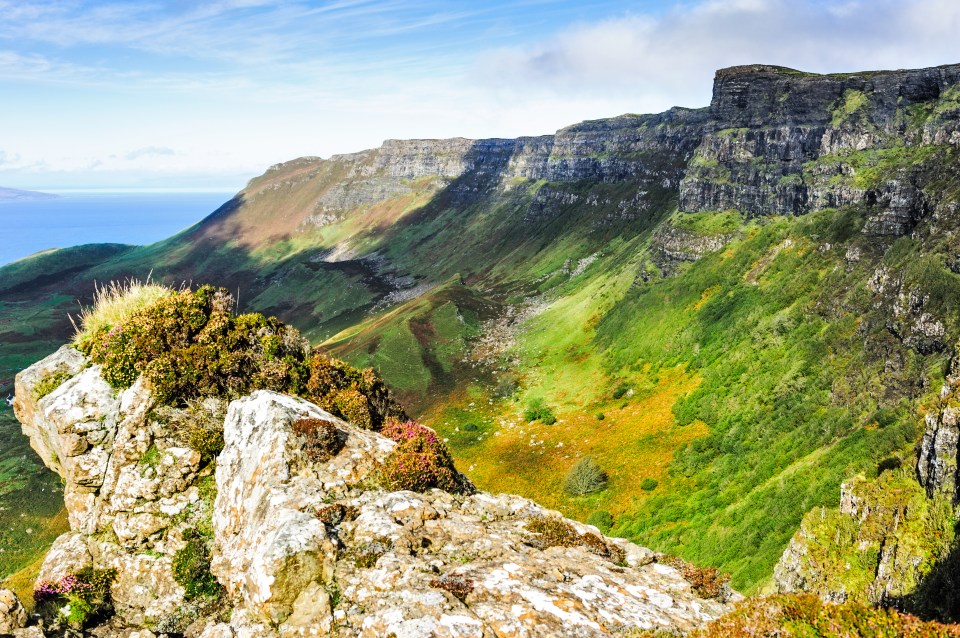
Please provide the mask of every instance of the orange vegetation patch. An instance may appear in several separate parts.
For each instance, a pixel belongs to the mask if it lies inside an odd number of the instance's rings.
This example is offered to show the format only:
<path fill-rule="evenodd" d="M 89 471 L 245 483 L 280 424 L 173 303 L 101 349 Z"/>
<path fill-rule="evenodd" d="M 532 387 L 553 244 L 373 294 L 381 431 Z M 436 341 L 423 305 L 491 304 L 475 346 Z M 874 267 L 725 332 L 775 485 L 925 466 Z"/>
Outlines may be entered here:
<path fill-rule="evenodd" d="M 700 310 L 703 306 L 719 289 L 719 285 L 715 285 L 710 287 L 703 291 L 701 297 L 693 306 L 694 310 Z"/>
<path fill-rule="evenodd" d="M 635 508 L 638 503 L 657 491 L 644 491 L 640 484 L 647 477 L 661 482 L 676 451 L 709 432 L 702 422 L 677 426 L 671 410 L 677 399 L 695 389 L 700 380 L 679 368 L 661 372 L 659 383 L 647 395 L 619 401 L 578 411 L 557 409 L 558 421 L 552 425 L 525 422 L 514 403 L 495 404 L 487 409 L 487 416 L 495 422 L 492 430 L 478 435 L 476 442 L 468 446 L 453 446 L 452 450 L 459 469 L 467 474 L 480 489 L 520 494 L 581 520 L 597 509 L 606 509 L 615 515 Z M 608 487 L 599 493 L 582 497 L 568 497 L 563 490 L 565 477 L 574 464 L 583 456 L 592 456 L 609 477 Z M 425 419 L 444 436 L 450 435 L 451 424 L 440 421 L 439 414 L 429 414 Z M 604 414 L 603 421 L 596 418 L 599 411 Z M 488 401 L 475 402 L 484 406 Z"/>

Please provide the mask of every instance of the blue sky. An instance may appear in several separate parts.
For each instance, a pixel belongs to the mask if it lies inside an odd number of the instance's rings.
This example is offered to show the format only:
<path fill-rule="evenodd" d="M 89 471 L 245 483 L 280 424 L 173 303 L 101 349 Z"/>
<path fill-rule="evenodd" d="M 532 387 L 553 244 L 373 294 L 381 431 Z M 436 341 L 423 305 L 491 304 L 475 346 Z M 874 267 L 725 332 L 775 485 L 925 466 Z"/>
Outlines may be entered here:
<path fill-rule="evenodd" d="M 236 190 L 271 164 L 304 155 L 327 156 L 377 146 L 385 138 L 434 137 L 508 137 L 548 133 L 578 121 L 630 112 L 656 112 L 673 105 L 707 105 L 715 68 L 751 62 L 775 63 L 818 72 L 917 67 L 960 62 L 960 4 L 954 0 L 701 0 L 640 2 L 541 0 L 287 2 L 241 0 L 148 2 L 63 0 L 0 0 L 0 186 L 31 188 L 183 188 Z"/>

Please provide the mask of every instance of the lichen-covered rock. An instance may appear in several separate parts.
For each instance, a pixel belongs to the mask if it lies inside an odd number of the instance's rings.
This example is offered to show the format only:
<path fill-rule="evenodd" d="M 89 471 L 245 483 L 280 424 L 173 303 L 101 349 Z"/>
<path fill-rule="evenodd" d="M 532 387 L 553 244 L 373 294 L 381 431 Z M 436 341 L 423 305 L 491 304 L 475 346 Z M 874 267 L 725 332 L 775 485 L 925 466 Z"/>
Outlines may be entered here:
<path fill-rule="evenodd" d="M 214 467 L 190 444 L 180 427 L 196 413 L 167 407 L 159 410 L 143 379 L 118 394 L 99 377 L 99 368 L 63 349 L 18 376 L 18 415 L 36 448 L 64 478 L 72 531 L 57 539 L 41 569 L 42 580 L 63 587 L 86 570 L 116 570 L 110 589 L 117 617 L 97 631 L 103 636 L 150 630 L 207 637 L 380 636 L 602 636 L 637 627 L 689 630 L 728 611 L 727 602 L 701 597 L 676 569 L 656 562 L 653 553 L 625 541 L 603 538 L 595 528 L 575 523 L 520 497 L 479 493 L 452 494 L 436 489 L 391 492 L 381 486 L 391 483 L 382 473 L 398 444 L 385 436 L 338 419 L 309 401 L 263 390 L 230 403 L 223 425 L 224 445 Z M 60 368 L 74 375 L 47 395 L 36 399 L 35 385 Z M 325 424 L 324 435 L 336 442 L 320 454 L 304 439 L 318 421 Z M 95 473 L 79 471 L 74 458 L 83 454 L 100 459 Z M 88 443 L 68 448 L 69 438 L 82 433 Z M 398 430 L 433 432 L 408 424 Z"/>
<path fill-rule="evenodd" d="M 14 592 L 8 589 L 0 589 L 0 634 L 5 635 L 12 634 L 26 626 L 28 618 L 27 612 Z"/>
<path fill-rule="evenodd" d="M 526 526 L 532 518 L 557 515 L 519 497 L 484 494 L 458 496 L 434 489 L 424 493 L 383 491 L 369 481 L 394 447 L 392 440 L 338 421 L 346 436 L 345 446 L 327 462 L 310 463 L 290 425 L 301 418 L 334 419 L 311 403 L 263 390 L 231 404 L 225 424 L 225 445 L 217 469 L 218 493 L 214 517 L 217 549 L 212 568 L 244 613 L 229 625 L 209 626 L 205 635 L 310 635 L 335 629 L 341 636 L 475 636 L 595 636 L 634 626 L 692 628 L 728 609 L 723 603 L 698 597 L 675 569 L 653 562 L 653 553 L 623 541 L 600 540 L 596 529 L 570 522 L 574 530 L 598 541 L 599 546 L 547 547 Z"/>

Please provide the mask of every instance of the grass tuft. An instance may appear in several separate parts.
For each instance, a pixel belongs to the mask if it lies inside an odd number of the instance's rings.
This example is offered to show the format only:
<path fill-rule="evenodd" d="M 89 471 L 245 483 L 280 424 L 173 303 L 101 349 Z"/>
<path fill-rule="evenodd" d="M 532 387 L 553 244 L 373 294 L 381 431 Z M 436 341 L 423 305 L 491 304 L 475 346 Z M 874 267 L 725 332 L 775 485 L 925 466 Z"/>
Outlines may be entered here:
<path fill-rule="evenodd" d="M 96 285 L 92 306 L 81 310 L 77 321 L 70 317 L 76 331 L 73 341 L 78 346 L 88 343 L 93 336 L 125 321 L 139 310 L 151 306 L 160 300 L 174 293 L 172 288 L 152 283 L 148 279 L 144 281 L 132 278 L 122 282 L 112 281 L 104 285 Z"/>

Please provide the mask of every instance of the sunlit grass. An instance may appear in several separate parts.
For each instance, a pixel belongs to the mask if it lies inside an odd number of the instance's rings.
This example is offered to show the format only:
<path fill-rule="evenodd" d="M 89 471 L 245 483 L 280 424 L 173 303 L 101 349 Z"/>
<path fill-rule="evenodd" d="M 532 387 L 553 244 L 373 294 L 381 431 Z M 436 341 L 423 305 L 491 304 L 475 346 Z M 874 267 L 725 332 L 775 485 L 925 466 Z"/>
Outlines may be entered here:
<path fill-rule="evenodd" d="M 121 282 L 112 281 L 104 285 L 97 285 L 94 294 L 94 301 L 92 307 L 82 308 L 77 320 L 73 320 L 76 333 L 73 339 L 74 343 L 80 343 L 90 338 L 103 329 L 111 327 L 123 322 L 139 310 L 149 306 L 174 292 L 173 288 L 149 282 L 149 278 L 145 281 L 131 279 Z"/>

